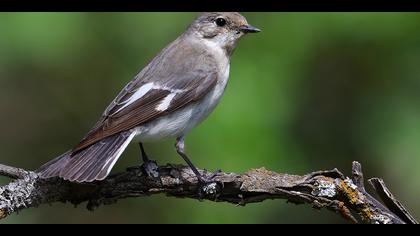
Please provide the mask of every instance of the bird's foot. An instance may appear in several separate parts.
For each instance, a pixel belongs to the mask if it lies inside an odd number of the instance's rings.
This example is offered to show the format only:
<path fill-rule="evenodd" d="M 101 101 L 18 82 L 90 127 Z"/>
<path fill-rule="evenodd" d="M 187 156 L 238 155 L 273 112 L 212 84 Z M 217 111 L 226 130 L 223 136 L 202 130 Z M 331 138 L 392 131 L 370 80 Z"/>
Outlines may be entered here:
<path fill-rule="evenodd" d="M 221 173 L 222 173 L 222 170 L 220 169 L 218 169 L 207 178 L 211 180 L 212 180 L 216 177 Z M 207 171 L 208 170 L 204 169 L 206 175 L 207 172 Z"/>
<path fill-rule="evenodd" d="M 145 174 L 149 177 L 153 178 L 157 178 L 159 177 L 158 166 L 156 161 L 152 160 L 145 160 L 141 166 L 141 168 Z"/>
<path fill-rule="evenodd" d="M 220 195 L 221 191 L 224 187 L 222 182 L 213 179 L 219 174 L 223 171 L 219 170 L 218 170 L 207 177 L 206 174 L 206 169 L 204 175 L 197 176 L 198 180 L 199 198 L 199 200 L 203 200 L 204 197 L 216 198 Z"/>

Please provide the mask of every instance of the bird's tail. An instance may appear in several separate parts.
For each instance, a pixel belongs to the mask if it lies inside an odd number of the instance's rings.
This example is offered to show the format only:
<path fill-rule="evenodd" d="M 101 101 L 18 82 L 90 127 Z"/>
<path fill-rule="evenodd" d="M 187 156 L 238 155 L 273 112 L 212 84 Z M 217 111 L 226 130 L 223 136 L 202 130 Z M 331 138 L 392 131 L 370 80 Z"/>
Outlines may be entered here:
<path fill-rule="evenodd" d="M 36 171 L 41 178 L 48 178 L 57 176 L 73 182 L 91 182 L 97 180 L 102 180 L 107 177 L 112 168 L 122 153 L 133 138 L 135 133 L 131 131 L 125 131 L 127 132 L 122 132 L 99 141 L 84 149 L 75 153 L 69 151 L 43 165 Z"/>

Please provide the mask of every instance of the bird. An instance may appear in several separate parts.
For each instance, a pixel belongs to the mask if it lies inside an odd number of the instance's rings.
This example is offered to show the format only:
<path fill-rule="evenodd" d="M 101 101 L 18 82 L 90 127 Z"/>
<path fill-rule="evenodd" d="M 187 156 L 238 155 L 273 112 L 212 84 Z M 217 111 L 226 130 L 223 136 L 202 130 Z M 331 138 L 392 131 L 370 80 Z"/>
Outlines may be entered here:
<path fill-rule="evenodd" d="M 188 133 L 205 119 L 218 105 L 227 85 L 229 78 L 231 56 L 239 40 L 245 35 L 262 31 L 249 24 L 244 16 L 236 12 L 204 12 L 197 16 L 183 33 L 159 53 L 126 85 L 105 110 L 94 126 L 75 147 L 41 166 L 36 172 L 41 178 L 59 177 L 65 180 L 77 183 L 99 181 L 103 180 L 108 176 L 116 162 L 130 143 L 135 142 L 139 143 L 143 160 L 146 164 L 150 161 L 144 149 L 143 143 L 172 139 L 176 140 L 175 147 L 177 152 L 185 161 L 194 173 L 200 183 L 209 182 L 191 162 L 185 150 L 185 138 Z"/>

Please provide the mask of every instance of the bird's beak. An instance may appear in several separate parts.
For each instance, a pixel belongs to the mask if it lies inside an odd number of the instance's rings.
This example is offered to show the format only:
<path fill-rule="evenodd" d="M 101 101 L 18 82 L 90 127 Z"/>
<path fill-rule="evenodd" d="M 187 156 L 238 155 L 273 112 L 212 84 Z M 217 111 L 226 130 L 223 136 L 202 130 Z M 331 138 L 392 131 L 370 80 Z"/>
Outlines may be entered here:
<path fill-rule="evenodd" d="M 239 29 L 241 32 L 246 33 L 256 33 L 261 32 L 261 30 L 253 26 L 249 25 L 242 25 L 244 26 L 240 26 Z"/>

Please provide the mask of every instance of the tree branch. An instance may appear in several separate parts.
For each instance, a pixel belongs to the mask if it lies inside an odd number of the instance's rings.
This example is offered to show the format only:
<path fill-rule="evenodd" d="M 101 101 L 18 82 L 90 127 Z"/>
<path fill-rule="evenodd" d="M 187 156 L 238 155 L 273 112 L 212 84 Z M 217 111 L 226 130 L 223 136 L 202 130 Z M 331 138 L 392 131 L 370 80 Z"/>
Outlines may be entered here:
<path fill-rule="evenodd" d="M 6 176 L 15 179 L 24 178 L 24 176 L 28 174 L 27 171 L 24 170 L 19 168 L 8 166 L 1 164 L 0 165 L 0 175 L 2 176 Z"/>
<path fill-rule="evenodd" d="M 263 168 L 251 170 L 245 174 L 220 173 L 214 178 L 215 182 L 204 186 L 199 186 L 193 173 L 188 167 L 179 165 L 167 165 L 158 167 L 159 178 L 148 177 L 143 169 L 139 167 L 129 168 L 124 172 L 113 175 L 102 181 L 78 184 L 65 181 L 59 178 L 41 179 L 36 173 L 0 164 L 0 175 L 17 178 L 7 185 L 0 187 L 0 219 L 6 217 L 10 214 L 19 210 L 53 202 L 69 202 L 76 205 L 87 201 L 87 209 L 93 210 L 101 205 L 112 204 L 123 198 L 148 196 L 155 194 L 164 193 L 168 196 L 225 202 L 241 205 L 259 202 L 269 199 L 285 199 L 289 202 L 296 203 L 311 203 L 315 209 L 325 208 L 338 213 L 345 218 L 353 222 L 392 224 L 417 223 L 414 219 L 396 199 L 384 185 L 373 184 L 383 200 L 383 192 L 389 193 L 387 199 L 393 199 L 394 204 L 391 208 L 389 201 L 384 205 L 367 193 L 364 188 L 361 166 L 358 162 L 354 162 L 352 170 L 353 176 L 351 180 L 336 169 L 325 171 L 318 171 L 304 175 L 292 175 L 272 172 Z M 200 169 L 201 173 L 212 175 Z"/>

